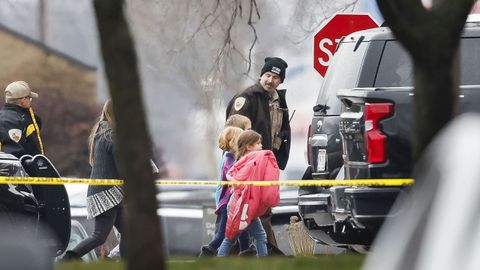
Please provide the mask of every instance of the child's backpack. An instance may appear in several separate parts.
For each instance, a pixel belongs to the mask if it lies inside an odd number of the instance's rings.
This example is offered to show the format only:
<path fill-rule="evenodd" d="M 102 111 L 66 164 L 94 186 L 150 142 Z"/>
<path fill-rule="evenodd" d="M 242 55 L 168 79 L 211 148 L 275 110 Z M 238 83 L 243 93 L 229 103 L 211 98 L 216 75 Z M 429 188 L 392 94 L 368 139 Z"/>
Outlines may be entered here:
<path fill-rule="evenodd" d="M 240 232 L 246 229 L 253 219 L 257 218 L 264 214 L 269 208 L 277 206 L 279 202 L 279 185 L 265 186 L 244 185 L 235 187 L 229 205 L 228 216 L 225 235 L 227 239 L 233 240 Z M 253 151 L 245 156 L 232 166 L 228 174 L 238 181 L 278 181 L 279 175 L 279 169 L 274 154 L 269 150 Z"/>

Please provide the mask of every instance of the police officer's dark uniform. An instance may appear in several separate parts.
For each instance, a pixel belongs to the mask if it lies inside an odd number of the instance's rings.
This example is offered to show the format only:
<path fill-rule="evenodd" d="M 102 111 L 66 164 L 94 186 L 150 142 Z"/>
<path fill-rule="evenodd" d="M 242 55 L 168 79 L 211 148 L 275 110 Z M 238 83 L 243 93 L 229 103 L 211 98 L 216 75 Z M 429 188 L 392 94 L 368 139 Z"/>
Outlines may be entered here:
<path fill-rule="evenodd" d="M 14 104 L 5 104 L 3 108 L 0 111 L 0 140 L 1 146 L 0 150 L 5 153 L 9 153 L 17 157 L 21 157 L 23 155 L 28 154 L 33 156 L 37 154 L 43 154 L 43 148 L 40 137 L 39 132 L 40 121 L 38 115 L 34 115 L 35 123 L 30 114 L 30 110 Z"/>
<path fill-rule="evenodd" d="M 33 113 L 32 107 L 23 107 L 12 101 L 31 98 L 37 98 L 38 94 L 31 91 L 29 85 L 25 82 L 19 80 L 8 85 L 5 91 L 6 103 L 0 111 L 0 151 L 14 155 L 19 158 L 23 155 L 28 154 L 30 155 L 43 154 L 43 144 L 40 135 L 40 127 L 41 123 L 39 117 Z"/>
<path fill-rule="evenodd" d="M 289 156 L 291 137 L 291 133 L 288 109 L 285 97 L 286 89 L 279 90 L 275 88 L 270 95 L 264 88 L 258 80 L 258 82 L 232 98 L 227 107 L 226 114 L 227 118 L 233 114 L 240 114 L 250 118 L 252 125 L 252 129 L 262 135 L 262 143 L 263 149 L 272 150 L 277 160 L 278 165 L 281 170 L 285 169 Z M 285 77 L 285 72 L 288 65 L 283 59 L 275 57 L 266 57 L 260 76 L 267 72 L 275 73 L 279 76 L 282 83 Z M 263 226 L 267 234 L 267 242 L 270 247 L 274 247 L 277 252 L 279 251 L 271 224 L 272 210 L 270 208 L 261 218 Z"/>
<path fill-rule="evenodd" d="M 24 107 L 18 105 L 21 99 L 37 98 L 38 94 L 31 91 L 28 83 L 21 81 L 16 81 L 8 85 L 5 90 L 6 103 L 0 111 L 0 151 L 11 154 L 19 158 L 23 155 L 28 154 L 33 156 L 37 154 L 43 154 L 43 145 L 40 137 L 39 128 L 40 121 L 33 111 L 30 106 Z M 16 193 L 16 190 L 9 185 L 0 185 L 0 208 L 3 208 L 3 211 L 7 211 L 6 209 L 14 210 L 18 207 L 23 207 L 23 197 Z"/>
<path fill-rule="evenodd" d="M 252 123 L 252 129 L 261 134 L 262 136 L 262 143 L 263 149 L 272 150 L 277 160 L 278 165 L 281 170 L 284 170 L 287 164 L 289 156 L 291 137 L 291 132 L 289 122 L 288 108 L 285 97 L 286 91 L 285 89 L 277 90 L 280 106 L 278 109 L 282 111 L 282 124 L 280 130 L 276 135 L 277 142 L 280 141 L 280 147 L 276 148 L 273 147 L 269 101 L 269 95 L 258 82 L 255 85 L 251 86 L 238 95 L 235 96 L 230 102 L 227 107 L 227 117 L 233 114 L 240 114 L 249 118 Z M 239 102 L 243 105 L 234 105 Z"/>

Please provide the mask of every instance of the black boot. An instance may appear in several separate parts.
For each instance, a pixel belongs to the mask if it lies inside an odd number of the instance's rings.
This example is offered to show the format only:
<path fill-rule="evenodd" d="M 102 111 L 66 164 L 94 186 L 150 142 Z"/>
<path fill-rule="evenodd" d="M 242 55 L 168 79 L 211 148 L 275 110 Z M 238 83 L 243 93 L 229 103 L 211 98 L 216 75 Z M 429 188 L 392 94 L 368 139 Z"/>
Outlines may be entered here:
<path fill-rule="evenodd" d="M 201 251 L 199 255 L 199 257 L 207 257 L 216 256 L 216 252 L 213 248 L 208 245 L 205 245 L 201 247 Z"/>
<path fill-rule="evenodd" d="M 255 246 L 254 245 L 250 245 L 246 250 L 242 251 L 237 255 L 240 256 L 255 256 L 257 255 L 257 251 Z"/>
<path fill-rule="evenodd" d="M 72 251 L 66 251 L 66 252 L 62 258 L 61 257 L 60 261 L 65 262 L 79 260 L 81 260 L 81 256 L 80 256 L 76 253 Z"/>

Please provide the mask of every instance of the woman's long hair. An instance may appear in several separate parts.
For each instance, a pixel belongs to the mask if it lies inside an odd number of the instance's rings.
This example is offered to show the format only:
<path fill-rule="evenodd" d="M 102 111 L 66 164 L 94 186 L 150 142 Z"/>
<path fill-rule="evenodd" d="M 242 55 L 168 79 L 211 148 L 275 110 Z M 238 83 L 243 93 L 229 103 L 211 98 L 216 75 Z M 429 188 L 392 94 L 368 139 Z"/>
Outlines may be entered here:
<path fill-rule="evenodd" d="M 111 99 L 108 99 L 105 103 L 103 107 L 102 112 L 97 121 L 93 127 L 91 131 L 88 139 L 89 159 L 89 163 L 92 167 L 94 158 L 93 151 L 95 139 L 98 136 L 109 136 L 111 140 L 111 132 L 115 125 L 113 111 L 113 107 Z"/>

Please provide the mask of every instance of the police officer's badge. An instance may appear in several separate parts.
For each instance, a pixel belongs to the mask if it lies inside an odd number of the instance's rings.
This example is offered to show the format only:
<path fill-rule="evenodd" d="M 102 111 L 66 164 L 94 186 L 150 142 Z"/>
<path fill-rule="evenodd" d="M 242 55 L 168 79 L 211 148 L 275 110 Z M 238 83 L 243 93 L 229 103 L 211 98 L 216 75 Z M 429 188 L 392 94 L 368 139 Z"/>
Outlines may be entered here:
<path fill-rule="evenodd" d="M 22 134 L 21 130 L 17 129 L 10 129 L 8 132 L 9 136 L 14 142 L 18 143 L 20 140 L 22 136 Z"/>
<path fill-rule="evenodd" d="M 238 111 L 244 106 L 246 99 L 243 97 L 239 97 L 235 99 L 234 108 L 237 112 Z"/>

